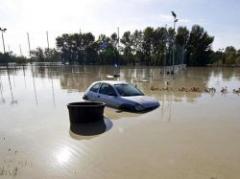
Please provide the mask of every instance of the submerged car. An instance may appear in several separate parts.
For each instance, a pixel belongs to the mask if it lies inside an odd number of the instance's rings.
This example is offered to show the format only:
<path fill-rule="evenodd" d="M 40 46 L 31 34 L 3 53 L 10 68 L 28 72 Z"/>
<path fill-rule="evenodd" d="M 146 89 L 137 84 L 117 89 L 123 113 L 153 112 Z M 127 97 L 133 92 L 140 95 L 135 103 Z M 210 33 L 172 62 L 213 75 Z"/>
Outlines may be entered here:
<path fill-rule="evenodd" d="M 145 111 L 152 110 L 156 108 L 160 105 L 158 101 L 155 99 L 146 95 L 133 85 L 127 83 L 123 81 L 98 81 L 93 83 L 92 83 L 88 88 L 84 94 L 83 99 L 93 101 L 98 101 L 106 103 L 108 106 L 121 109 L 123 110 L 132 111 Z"/>

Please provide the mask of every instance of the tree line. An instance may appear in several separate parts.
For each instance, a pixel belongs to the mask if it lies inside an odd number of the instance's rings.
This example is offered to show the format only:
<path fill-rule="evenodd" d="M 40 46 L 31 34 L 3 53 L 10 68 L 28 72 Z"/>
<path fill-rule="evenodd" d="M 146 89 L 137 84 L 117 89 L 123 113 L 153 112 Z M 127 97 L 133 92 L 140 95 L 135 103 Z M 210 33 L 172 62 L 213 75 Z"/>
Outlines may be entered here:
<path fill-rule="evenodd" d="M 60 61 L 64 63 L 74 64 L 111 65 L 142 65 L 165 66 L 181 64 L 186 64 L 189 66 L 204 66 L 210 64 L 227 65 L 240 64 L 240 49 L 238 50 L 231 46 L 227 47 L 223 50 L 213 51 L 212 48 L 214 37 L 208 34 L 204 28 L 198 25 L 194 25 L 190 30 L 186 27 L 179 26 L 176 31 L 172 28 L 160 27 L 155 28 L 151 27 L 147 27 L 143 30 L 128 31 L 124 32 L 122 36 L 118 37 L 117 33 L 113 33 L 109 36 L 102 34 L 96 38 L 91 32 L 83 33 L 63 34 L 56 38 L 56 49 L 47 49 L 38 48 L 31 51 L 31 58 L 29 59 L 17 57 L 11 54 L 0 54 L 0 62 L 14 61 L 15 60 L 22 62 L 28 61 L 32 62 L 36 61 L 41 62 L 56 62 Z"/>
<path fill-rule="evenodd" d="M 195 66 L 199 65 L 200 66 L 208 64 L 210 61 L 212 50 L 211 46 L 213 42 L 214 38 L 207 33 L 203 28 L 198 25 L 194 25 L 190 31 L 185 27 L 179 27 L 176 32 L 173 28 L 159 27 L 155 28 L 147 27 L 143 30 L 136 30 L 133 32 L 128 31 L 124 32 L 121 38 L 118 38 L 117 34 L 113 33 L 109 37 L 103 34 L 96 39 L 92 33 L 86 33 L 64 34 L 61 36 L 57 37 L 56 42 L 61 57 L 63 61 L 73 64 L 117 64 L 126 65 L 130 64 L 134 65 L 138 64 L 143 65 L 167 65 L 186 64 Z"/>
<path fill-rule="evenodd" d="M 17 56 L 15 55 L 11 52 L 6 53 L 4 54 L 0 52 L 0 64 L 15 63 L 22 63 L 20 64 L 27 63 L 28 61 L 28 59 L 22 56 Z"/>
<path fill-rule="evenodd" d="M 220 49 L 212 54 L 211 63 L 215 65 L 236 65 L 240 66 L 240 49 L 237 50 L 236 48 L 232 46 L 229 46 L 225 48 L 225 51 L 224 49 Z"/>

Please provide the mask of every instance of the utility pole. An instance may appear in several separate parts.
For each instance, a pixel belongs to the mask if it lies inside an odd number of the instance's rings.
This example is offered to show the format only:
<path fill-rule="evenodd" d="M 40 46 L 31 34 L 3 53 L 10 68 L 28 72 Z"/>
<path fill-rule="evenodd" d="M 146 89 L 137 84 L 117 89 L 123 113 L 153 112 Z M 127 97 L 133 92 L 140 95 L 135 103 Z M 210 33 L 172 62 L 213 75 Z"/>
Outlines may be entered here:
<path fill-rule="evenodd" d="M 5 46 L 4 37 L 3 33 L 6 32 L 7 29 L 5 28 L 1 28 L 0 26 L 0 30 L 2 34 L 2 38 L 3 48 L 4 55 L 5 53 Z"/>
<path fill-rule="evenodd" d="M 48 31 L 46 31 L 46 35 L 47 43 L 47 50 L 46 57 L 47 55 L 46 59 L 47 58 L 46 60 L 49 60 L 49 44 Z"/>
<path fill-rule="evenodd" d="M 47 43 L 47 48 L 49 51 L 49 44 L 48 31 L 46 31 Z"/>
<path fill-rule="evenodd" d="M 19 50 L 21 57 L 23 56 L 22 51 L 21 44 L 19 44 Z"/>
<path fill-rule="evenodd" d="M 31 59 L 31 49 L 30 42 L 29 33 L 27 31 L 27 38 L 28 42 L 29 56 Z"/>
<path fill-rule="evenodd" d="M 119 47 L 119 43 L 120 39 L 119 34 L 119 27 L 117 27 L 118 39 L 118 49 Z"/>

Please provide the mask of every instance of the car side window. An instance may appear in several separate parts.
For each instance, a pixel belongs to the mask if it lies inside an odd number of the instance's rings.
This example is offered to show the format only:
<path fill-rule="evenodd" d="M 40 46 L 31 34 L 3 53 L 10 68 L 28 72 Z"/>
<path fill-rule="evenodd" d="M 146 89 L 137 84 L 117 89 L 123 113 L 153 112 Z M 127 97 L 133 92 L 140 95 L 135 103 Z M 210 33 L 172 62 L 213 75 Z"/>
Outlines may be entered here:
<path fill-rule="evenodd" d="M 98 83 L 94 85 L 90 88 L 91 93 L 92 92 L 93 92 L 97 93 L 99 88 L 101 84 L 102 83 Z"/>
<path fill-rule="evenodd" d="M 101 94 L 112 96 L 117 96 L 117 95 L 114 89 L 111 85 L 104 83 L 101 85 L 101 87 L 99 91 L 100 95 Z"/>

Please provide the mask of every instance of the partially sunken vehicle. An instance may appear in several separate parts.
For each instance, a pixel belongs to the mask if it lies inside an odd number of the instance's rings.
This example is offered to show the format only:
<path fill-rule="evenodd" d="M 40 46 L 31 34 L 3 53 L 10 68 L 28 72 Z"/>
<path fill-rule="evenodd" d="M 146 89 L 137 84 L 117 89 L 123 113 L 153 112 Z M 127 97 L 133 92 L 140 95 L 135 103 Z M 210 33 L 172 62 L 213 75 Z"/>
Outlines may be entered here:
<path fill-rule="evenodd" d="M 137 88 L 133 85 L 127 83 L 123 81 L 98 81 L 91 84 L 86 91 L 83 96 L 83 99 L 93 101 L 98 101 L 103 102 L 108 106 L 128 111 L 134 111 L 138 112 L 145 111 L 149 111 L 154 109 L 160 106 L 160 102 L 153 98 L 154 97 L 145 96 L 143 92 L 142 92 Z"/>

